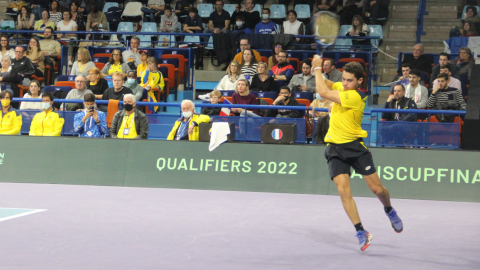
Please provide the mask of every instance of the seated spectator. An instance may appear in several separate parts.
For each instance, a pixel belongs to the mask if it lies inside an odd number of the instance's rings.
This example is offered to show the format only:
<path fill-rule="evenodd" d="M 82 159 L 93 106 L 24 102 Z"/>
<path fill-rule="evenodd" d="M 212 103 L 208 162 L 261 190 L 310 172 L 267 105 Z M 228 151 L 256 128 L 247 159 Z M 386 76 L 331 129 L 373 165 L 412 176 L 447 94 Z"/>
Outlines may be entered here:
<path fill-rule="evenodd" d="M 255 30 L 254 34 L 276 34 L 280 33 L 280 29 L 277 29 L 277 25 L 272 21 L 271 22 L 270 17 L 271 13 L 269 8 L 263 8 L 262 11 L 262 21 L 260 22 L 255 26 Z"/>
<path fill-rule="evenodd" d="M 28 93 L 24 94 L 23 98 L 40 99 L 42 99 L 42 93 L 39 81 L 33 80 L 30 83 Z M 34 102 L 22 101 L 20 106 L 20 110 L 42 110 L 43 108 L 42 106 L 42 102 Z"/>
<path fill-rule="evenodd" d="M 203 26 L 202 19 L 198 14 L 198 9 L 195 7 L 190 7 L 188 10 L 188 15 L 185 20 L 185 24 L 183 26 L 183 31 L 189 33 L 203 33 L 204 29 Z"/>
<path fill-rule="evenodd" d="M 382 18 L 387 18 L 389 14 L 389 5 L 390 1 L 388 0 L 368 0 L 365 5 L 364 11 L 365 11 L 364 15 L 367 20 L 370 19 L 369 23 L 372 25 L 376 25 L 381 24 L 376 20 Z"/>
<path fill-rule="evenodd" d="M 136 99 L 137 100 L 142 101 L 142 99 L 144 88 L 137 83 L 136 71 L 129 71 L 127 75 L 127 81 L 122 85 L 130 89 L 131 89 Z"/>
<path fill-rule="evenodd" d="M 477 36 L 477 34 L 475 28 L 475 24 L 469 21 L 465 21 L 463 24 L 462 30 L 461 28 L 460 31 L 461 36 L 468 37 L 473 36 Z"/>
<path fill-rule="evenodd" d="M 57 31 L 62 31 L 75 32 L 79 29 L 75 21 L 71 19 L 72 16 L 69 10 L 64 10 L 63 13 L 63 20 L 57 23 Z M 58 39 L 65 41 L 68 48 L 68 63 L 70 67 L 72 64 L 73 46 L 76 45 L 76 41 L 70 41 L 71 39 L 75 40 L 76 38 L 76 34 L 72 33 L 73 34 L 60 34 L 60 33 L 56 35 L 60 38 Z"/>
<path fill-rule="evenodd" d="M 70 11 L 72 16 L 71 18 L 77 25 L 77 31 L 86 31 L 85 21 L 83 15 L 84 17 L 84 13 L 79 11 L 80 8 L 78 2 L 76 1 L 72 1 L 70 5 Z M 85 39 L 85 35 L 83 34 L 79 34 L 78 37 L 80 39 Z"/>
<path fill-rule="evenodd" d="M 404 60 L 403 58 L 402 64 L 406 63 L 410 63 L 412 69 L 416 69 L 420 71 L 421 72 L 425 72 L 429 74 L 433 73 L 432 72 L 432 64 L 431 60 L 428 56 L 424 55 L 424 48 L 422 44 L 416 44 L 413 48 L 413 54 L 412 56 L 408 55 L 404 55 Z M 400 67 L 397 71 L 399 74 L 401 71 Z"/>
<path fill-rule="evenodd" d="M 328 112 L 322 112 L 322 117 L 318 118 L 317 124 L 315 128 L 314 139 L 316 143 L 317 144 L 321 145 L 325 145 L 326 143 L 324 140 L 328 131 L 331 112 L 333 104 L 329 100 Z M 316 114 L 318 113 L 317 111 Z"/>
<path fill-rule="evenodd" d="M 29 42 L 29 44 L 25 53 L 26 57 L 29 58 L 34 66 L 35 70 L 34 75 L 37 77 L 43 77 L 45 72 L 45 56 L 40 47 L 40 43 L 37 37 L 32 37 Z"/>
<path fill-rule="evenodd" d="M 448 110 L 466 110 L 466 104 L 460 90 L 448 87 L 448 74 L 441 73 L 437 76 L 438 84 L 433 90 L 428 100 L 427 105 L 429 109 Z M 445 120 L 453 122 L 453 114 L 451 119 L 449 119 L 448 115 L 444 115 L 446 119 L 437 119 L 440 121 Z"/>
<path fill-rule="evenodd" d="M 414 69 L 410 71 L 409 80 L 410 84 L 409 84 L 405 87 L 406 91 L 406 92 L 402 94 L 408 98 L 411 98 L 416 104 L 416 108 L 421 109 L 425 108 L 428 100 L 428 89 L 424 86 L 419 83 L 420 81 L 420 71 Z"/>
<path fill-rule="evenodd" d="M 14 49 L 10 47 L 8 37 L 6 34 L 2 34 L 0 37 L 0 58 L 2 58 L 4 56 L 8 56 L 12 59 L 15 58 L 15 54 Z"/>
<path fill-rule="evenodd" d="M 92 93 L 88 93 L 84 95 L 84 101 L 83 106 L 85 109 L 75 115 L 74 120 L 74 131 L 79 133 L 79 137 L 101 138 L 105 138 L 108 133 L 108 129 L 106 120 L 106 116 L 104 112 L 97 110 L 95 101 L 95 97 Z"/>
<path fill-rule="evenodd" d="M 29 135 L 32 136 L 61 136 L 61 132 L 64 124 L 64 119 L 52 110 L 54 101 L 53 95 L 49 92 L 43 94 L 42 99 L 42 107 L 43 111 L 36 114 L 33 119 L 31 123 Z"/>
<path fill-rule="evenodd" d="M 180 20 L 181 21 L 183 16 L 187 16 L 187 19 L 190 12 L 190 4 L 189 0 L 177 0 L 175 5 L 175 9 L 174 10 L 175 14 Z M 197 10 L 195 13 L 198 14 L 198 12 L 197 8 L 194 9 Z M 182 23 L 186 23 L 184 22 L 182 21 Z M 203 29 L 203 26 L 202 27 Z"/>
<path fill-rule="evenodd" d="M 87 76 L 90 69 L 96 67 L 92 60 L 91 59 L 90 52 L 85 48 L 79 48 L 78 50 L 77 57 L 77 61 L 74 62 L 71 70 L 70 75 L 82 75 Z"/>
<path fill-rule="evenodd" d="M 182 140 L 199 141 L 199 123 L 206 123 L 210 122 L 210 117 L 207 115 L 199 114 L 201 115 L 195 114 L 195 104 L 190 100 L 183 100 L 181 103 L 182 117 L 176 121 L 172 129 L 167 138 L 167 140 Z"/>
<path fill-rule="evenodd" d="M 406 94 L 405 89 L 403 85 L 397 84 L 394 88 L 394 94 L 389 96 L 385 104 L 384 109 L 417 109 L 416 104 L 413 99 L 409 98 L 404 94 Z M 382 113 L 382 119 L 385 119 L 387 121 L 416 121 L 418 115 L 414 113 Z M 414 76 L 416 75 L 411 74 Z"/>
<path fill-rule="evenodd" d="M 139 65 L 142 63 L 140 52 L 138 49 L 140 45 L 140 39 L 135 36 L 131 38 L 130 45 L 129 49 L 126 50 L 122 52 L 122 54 L 123 62 L 128 63 L 131 69 L 132 70 L 133 70 Z"/>
<path fill-rule="evenodd" d="M 215 108 L 209 107 L 203 107 L 201 111 L 201 114 L 204 115 L 210 115 L 217 116 L 219 115 L 222 108 L 216 107 Z M 222 96 L 222 93 L 220 92 L 221 91 L 215 90 L 210 93 L 210 103 L 213 104 L 218 104 Z"/>
<path fill-rule="evenodd" d="M 275 82 L 272 76 L 269 76 L 267 70 L 267 64 L 263 61 L 257 64 L 257 73 L 253 76 L 251 86 L 251 91 L 267 92 L 274 91 L 275 86 Z"/>
<path fill-rule="evenodd" d="M 315 78 L 314 74 L 311 73 L 311 60 L 309 59 L 305 59 L 302 63 L 302 73 L 300 74 L 293 75 L 293 76 L 288 86 L 291 91 L 295 92 L 299 91 L 300 92 L 304 92 L 308 91 L 314 93 L 316 92 L 315 87 Z"/>
<path fill-rule="evenodd" d="M 117 72 L 112 74 L 112 78 L 113 86 L 114 87 L 108 88 L 103 92 L 102 100 L 122 100 L 125 95 L 130 94 L 134 97 L 133 94 L 132 90 L 128 88 L 123 86 L 124 80 L 124 74 L 119 72 Z M 99 109 L 102 111 L 107 112 L 108 108 L 108 105 L 100 105 Z"/>
<path fill-rule="evenodd" d="M 229 32 L 230 22 L 231 18 L 229 12 L 228 12 L 223 9 L 224 5 L 224 4 L 223 0 L 218 0 L 215 5 L 215 9 L 210 15 L 208 23 L 207 29 L 204 30 L 204 33 L 225 33 Z M 207 36 L 206 41 L 208 41 L 208 37 Z"/>
<path fill-rule="evenodd" d="M 296 99 L 292 96 L 291 95 L 290 88 L 286 86 L 282 86 L 280 90 L 280 94 L 275 100 L 272 105 L 279 106 L 300 106 L 300 105 Z M 284 118 L 302 118 L 302 114 L 300 110 L 277 109 L 270 109 L 268 115 L 268 117 Z"/>
<path fill-rule="evenodd" d="M 128 64 L 129 63 L 124 62 L 122 57 L 122 53 L 120 49 L 114 49 L 111 54 L 108 63 L 102 68 L 101 72 L 104 76 L 108 76 L 114 73 L 119 72 L 124 74 L 124 75 L 128 73 L 131 70 Z"/>
<path fill-rule="evenodd" d="M 24 55 L 24 51 L 23 47 L 19 46 L 18 45 L 15 49 L 15 53 L 16 57 L 12 60 L 12 65 L 11 63 L 12 70 L 23 77 L 23 80 L 22 85 L 24 86 L 28 86 L 30 82 L 29 78 L 33 75 L 35 74 L 35 68 L 33 64 L 30 59 L 25 56 Z"/>
<path fill-rule="evenodd" d="M 161 19 L 160 26 L 161 32 L 177 32 L 177 25 L 178 19 L 176 15 L 172 12 L 172 8 L 168 5 L 166 7 L 165 5 L 164 15 L 161 15 Z"/>
<path fill-rule="evenodd" d="M 90 12 L 87 17 L 86 30 L 87 31 L 96 31 L 107 30 L 108 28 L 108 24 L 106 16 L 103 12 L 100 12 L 97 6 L 98 5 L 91 5 L 90 8 Z M 92 35 L 88 34 L 86 39 L 90 39 L 91 36 Z M 99 40 L 99 37 L 94 38 Z"/>
<path fill-rule="evenodd" d="M 472 53 L 469 47 L 461 47 L 459 51 L 459 57 L 458 57 L 453 60 L 453 64 L 455 64 L 459 70 L 458 74 L 468 74 L 468 81 L 470 81 L 471 77 L 471 73 L 472 69 L 475 64 L 475 62 L 472 58 Z"/>
<path fill-rule="evenodd" d="M 80 99 L 84 99 L 85 94 L 93 94 L 92 91 L 86 88 L 86 76 L 80 74 L 75 77 L 75 89 L 70 90 L 67 95 L 65 99 L 74 99 L 76 100 Z M 78 103 L 62 103 L 60 110 L 64 110 L 64 108 L 68 111 L 77 111 L 85 109 L 82 104 Z"/>
<path fill-rule="evenodd" d="M 88 70 L 88 80 L 86 86 L 87 89 L 91 90 L 94 95 L 95 95 L 96 99 L 102 99 L 105 91 L 108 87 L 108 82 L 105 80 L 103 75 L 97 67 L 93 67 L 89 69 Z"/>
<path fill-rule="evenodd" d="M 447 86 L 458 90 L 461 92 L 462 90 L 461 81 L 451 76 L 450 66 L 448 65 L 444 65 L 440 67 L 440 73 L 444 73 L 448 75 Z M 438 79 L 435 79 L 433 82 L 433 89 L 437 87 L 438 83 Z"/>
<path fill-rule="evenodd" d="M 27 6 L 23 6 L 20 13 L 17 18 L 17 24 L 16 28 L 19 30 L 34 30 L 34 25 L 35 15 L 31 13 L 31 9 Z M 26 33 L 22 33 L 24 34 L 18 35 L 18 38 L 30 38 L 32 34 Z"/>
<path fill-rule="evenodd" d="M 318 117 L 324 117 L 328 115 L 329 114 L 328 112 L 314 111 L 313 109 L 316 108 L 331 108 L 332 102 L 332 101 L 323 98 L 319 93 L 315 93 L 315 98 L 311 104 L 312 110 L 309 110 L 309 114 L 314 116 L 315 119 L 318 119 Z"/>
<path fill-rule="evenodd" d="M 41 14 L 42 14 L 42 19 L 35 22 L 34 29 L 36 31 L 44 31 L 46 28 L 47 27 L 55 28 L 55 23 L 49 19 L 49 14 L 48 10 L 44 9 Z M 36 34 L 36 35 L 41 37 L 44 38 L 44 35 L 42 34 Z"/>
<path fill-rule="evenodd" d="M 466 17 L 465 21 L 467 21 L 473 23 L 480 23 L 480 17 L 477 16 L 478 11 L 477 10 L 475 6 L 468 6 L 466 10 Z"/>
<path fill-rule="evenodd" d="M 18 83 L 20 83 L 18 76 L 18 74 L 11 69 L 11 60 L 9 56 L 4 56 L 1 58 L 0 79 L 0 85 L 5 85 L 6 90 L 12 91 L 11 92 L 13 97 L 14 96 L 18 96 Z"/>
<path fill-rule="evenodd" d="M 152 102 L 157 102 L 155 95 L 155 92 L 158 91 L 162 93 L 165 85 L 163 75 L 162 73 L 158 71 L 158 64 L 156 58 L 150 56 L 147 61 L 147 67 L 146 71 L 141 79 L 140 86 L 144 88 L 148 91 L 149 101 Z M 155 106 L 153 111 L 157 111 L 158 107 L 159 106 Z"/>
<path fill-rule="evenodd" d="M 336 69 L 335 65 L 335 61 L 333 59 L 327 58 L 329 59 L 325 59 L 323 63 L 324 74 L 326 78 L 327 79 L 335 83 L 336 82 L 341 82 L 342 80 L 342 72 Z"/>
<path fill-rule="evenodd" d="M 243 52 L 243 56 L 241 64 L 241 71 L 244 76 L 245 76 L 247 80 L 251 80 L 250 77 L 256 74 L 257 64 L 256 60 L 253 55 L 253 50 L 251 49 L 245 49 Z"/>
<path fill-rule="evenodd" d="M 37 20 L 40 20 L 42 17 L 42 11 L 48 9 L 48 1 L 40 0 L 30 0 L 30 7 L 32 11 L 32 12 L 35 16 L 36 21 Z"/>
<path fill-rule="evenodd" d="M 352 22 L 352 26 L 348 31 L 346 35 L 347 36 L 369 36 L 370 32 L 368 25 L 364 23 L 363 18 L 359 15 L 355 15 L 353 18 Z M 355 45 L 363 45 L 363 46 L 367 45 L 371 45 L 371 41 L 368 39 L 352 39 L 352 44 Z"/>
<path fill-rule="evenodd" d="M 240 16 L 244 18 L 245 26 L 245 27 L 249 28 L 252 33 L 254 30 L 256 25 L 261 21 L 260 14 L 259 12 L 254 10 L 255 4 L 253 0 L 246 0 L 245 5 L 237 5 L 235 10 L 233 14 L 232 15 L 232 21 L 234 17 L 236 21 L 238 21 L 237 17 Z"/>
<path fill-rule="evenodd" d="M 53 21 L 57 26 L 57 23 L 61 21 L 63 16 L 62 15 L 61 9 L 58 1 L 56 0 L 55 0 L 51 2 L 49 12 L 49 16 L 51 21 Z"/>
<path fill-rule="evenodd" d="M 22 124 L 22 115 L 14 109 L 11 105 L 12 97 L 12 93 L 6 90 L 0 91 L 0 97 L 2 112 L 0 116 L 0 135 L 18 135 L 20 132 Z"/>
<path fill-rule="evenodd" d="M 44 55 L 49 57 L 52 62 L 53 65 L 54 63 L 54 59 L 60 56 L 61 56 L 61 44 L 57 41 L 54 38 L 54 31 L 52 27 L 46 27 L 44 31 L 44 39 L 40 40 L 40 46 Z"/>
<path fill-rule="evenodd" d="M 236 37 L 240 36 L 244 34 L 252 34 L 252 30 L 246 26 L 244 17 L 242 16 L 236 16 L 236 18 L 233 33 L 235 36 Z"/>
<path fill-rule="evenodd" d="M 362 14 L 363 8 L 363 0 L 359 1 L 353 0 L 346 0 L 348 1 L 344 1 L 343 7 L 344 8 L 337 13 L 340 15 L 340 25 L 351 25 L 352 23 L 353 17 L 356 15 L 364 15 Z"/>
<path fill-rule="evenodd" d="M 432 69 L 432 73 L 430 83 L 430 85 L 433 85 L 433 81 L 436 80 L 437 77 L 440 72 L 440 66 L 445 65 L 449 65 L 452 76 L 458 79 L 459 79 L 458 70 L 457 66 L 455 64 L 451 63 L 450 62 L 450 55 L 446 53 L 442 52 L 439 56 L 439 64 L 434 66 Z"/>
<path fill-rule="evenodd" d="M 274 46 L 272 52 L 272 57 L 271 55 L 268 59 L 268 70 L 270 70 L 273 66 L 278 64 L 278 60 L 277 59 L 278 55 L 283 49 L 283 44 L 279 42 L 276 42 Z M 289 62 L 289 58 L 288 57 L 286 61 Z"/>
<path fill-rule="evenodd" d="M 235 60 L 230 63 L 230 67 L 227 71 L 227 73 L 220 81 L 215 90 L 233 90 L 237 88 L 237 84 L 239 80 L 245 79 L 245 77 L 242 73 L 241 75 L 240 64 L 236 61 Z"/>
<path fill-rule="evenodd" d="M 232 97 L 232 104 L 241 104 L 258 105 L 257 98 L 251 93 L 249 91 L 248 81 L 244 78 L 239 80 L 236 89 L 235 87 L 235 92 Z M 237 116 L 245 116 L 245 114 L 250 117 L 263 117 L 259 109 L 246 110 L 243 108 L 232 108 L 230 112 Z"/>
<path fill-rule="evenodd" d="M 141 50 L 140 52 L 139 50 L 140 56 L 141 64 L 137 65 L 136 73 L 138 78 L 142 78 L 147 68 L 147 61 L 150 56 L 151 58 L 151 54 L 149 51 L 145 50 Z"/>
<path fill-rule="evenodd" d="M 243 51 L 246 49 L 251 49 L 251 44 L 250 46 L 248 38 L 244 38 L 240 40 L 240 47 L 241 51 L 235 55 L 234 60 L 238 62 L 240 64 L 243 58 Z M 262 59 L 261 56 L 259 52 L 255 50 L 252 50 L 254 54 L 256 62 L 258 63 L 263 60 Z"/>
<path fill-rule="evenodd" d="M 281 34 L 302 35 L 304 35 L 305 30 L 304 27 L 305 27 L 303 23 L 297 20 L 297 14 L 295 10 L 289 10 L 287 14 L 287 18 L 289 19 L 283 22 L 283 26 L 281 29 Z M 295 38 L 295 41 L 292 43 L 300 43 L 301 39 L 302 38 Z"/>
<path fill-rule="evenodd" d="M 126 94 L 123 98 L 124 104 L 124 109 L 116 113 L 113 118 L 110 130 L 110 134 L 111 138 L 128 139 L 147 139 L 149 129 L 147 116 L 136 107 L 136 100 L 134 94 Z"/>
<path fill-rule="evenodd" d="M 164 15 L 163 14 L 165 8 L 165 4 L 164 0 L 148 0 L 147 7 L 142 7 L 141 10 L 144 14 L 143 21 L 146 22 L 156 22 L 156 14 L 160 15 Z"/>
<path fill-rule="evenodd" d="M 269 71 L 268 75 L 273 77 L 276 83 L 275 83 L 278 88 L 278 89 L 283 86 L 287 86 L 293 76 L 295 72 L 295 71 L 293 67 L 287 60 L 288 55 L 285 51 L 281 51 L 278 55 L 277 58 L 278 62 L 277 65 L 273 66 L 271 70 Z"/>
<path fill-rule="evenodd" d="M 317 7 L 318 11 L 331 11 L 329 12 L 337 13 L 337 7 L 339 3 L 339 0 L 317 0 Z"/>
<path fill-rule="evenodd" d="M 402 81 L 407 80 L 409 79 L 410 71 L 412 70 L 411 65 L 410 63 L 403 63 L 405 64 L 401 64 L 401 74 L 396 75 L 392 82 Z M 395 83 L 392 87 L 391 92 L 392 95 L 393 93 L 393 88 L 395 85 Z"/>

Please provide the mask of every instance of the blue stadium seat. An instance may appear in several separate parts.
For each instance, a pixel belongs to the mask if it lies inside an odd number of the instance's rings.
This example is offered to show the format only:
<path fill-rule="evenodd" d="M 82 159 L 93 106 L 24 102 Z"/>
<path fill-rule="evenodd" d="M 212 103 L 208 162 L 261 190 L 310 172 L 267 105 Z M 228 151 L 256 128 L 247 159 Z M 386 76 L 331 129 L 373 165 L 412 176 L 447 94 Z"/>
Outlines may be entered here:
<path fill-rule="evenodd" d="M 184 41 L 184 43 L 200 43 L 200 37 L 198 36 L 185 36 Z"/>
<path fill-rule="evenodd" d="M 150 35 L 136 35 L 136 37 L 140 39 L 140 46 L 138 47 L 145 48 L 150 47 L 152 46 L 151 37 Z"/>
<path fill-rule="evenodd" d="M 213 43 L 213 36 L 210 36 L 208 42 L 208 43 L 205 47 L 206 50 L 214 50 Z"/>
<path fill-rule="evenodd" d="M 380 40 L 384 39 L 383 38 L 383 30 L 381 25 L 368 25 L 370 32 L 370 36 L 380 36 Z M 379 40 L 371 39 L 371 43 L 373 47 L 374 46 L 378 48 L 379 44 Z"/>
<path fill-rule="evenodd" d="M 254 11 L 258 11 L 260 13 L 260 17 L 262 13 L 262 8 L 260 4 L 255 4 L 254 8 L 253 9 Z"/>
<path fill-rule="evenodd" d="M 300 4 L 299 4 L 295 6 L 295 10 L 297 13 L 297 19 L 306 19 L 311 17 L 310 5 Z"/>
<path fill-rule="evenodd" d="M 74 81 L 76 76 L 77 75 L 60 75 L 57 77 L 57 81 Z"/>
<path fill-rule="evenodd" d="M 144 22 L 142 26 L 141 32 L 157 32 L 157 24 L 154 22 Z"/>
<path fill-rule="evenodd" d="M 219 90 L 222 94 L 222 96 L 233 96 L 233 95 L 235 92 L 235 90 Z"/>
<path fill-rule="evenodd" d="M 110 7 L 119 7 L 119 4 L 116 2 L 105 2 L 105 4 L 103 10 L 104 13 L 107 12 Z"/>
<path fill-rule="evenodd" d="M 24 135 L 28 135 L 30 130 L 31 123 L 34 117 L 37 113 L 41 112 L 41 110 L 18 110 L 19 114 L 20 112 L 22 116 L 22 124 L 21 131 L 20 133 Z"/>
<path fill-rule="evenodd" d="M 467 17 L 466 11 L 469 6 L 470 5 L 465 5 L 465 6 L 462 13 L 462 20 L 465 20 Z M 479 6 L 475 6 L 477 10 L 477 17 L 479 12 L 480 14 L 480 8 Z"/>
<path fill-rule="evenodd" d="M 256 96 L 260 98 L 270 98 L 274 100 L 278 97 L 278 93 L 274 92 L 265 92 L 249 91 L 252 92 L 256 92 Z"/>
<path fill-rule="evenodd" d="M 158 59 L 158 64 L 171 64 L 175 66 L 176 67 L 180 66 L 179 65 L 179 59 L 177 58 L 162 58 Z"/>
<path fill-rule="evenodd" d="M 52 93 L 56 91 L 61 91 L 67 93 L 72 89 L 70 86 L 46 86 L 41 90 L 44 92 L 52 92 Z"/>
<path fill-rule="evenodd" d="M 235 10 L 235 8 L 236 4 L 225 4 L 223 9 L 227 11 L 227 13 L 228 11 L 231 17 L 232 15 Z M 232 22 L 231 23 L 232 25 Z"/>
<path fill-rule="evenodd" d="M 109 61 L 109 57 L 94 57 L 92 61 L 95 63 L 107 63 Z"/>
<path fill-rule="evenodd" d="M 286 15 L 286 10 L 285 5 L 279 4 L 272 4 L 270 8 L 271 14 L 270 19 L 285 19 Z"/>
<path fill-rule="evenodd" d="M 133 32 L 133 23 L 131 22 L 120 22 L 118 26 L 118 28 L 117 32 Z M 123 39 L 126 40 L 126 35 L 123 35 Z"/>
<path fill-rule="evenodd" d="M 304 92 L 303 91 L 301 92 L 292 92 L 292 94 L 295 98 L 296 99 L 307 99 L 312 102 L 314 98 L 314 94 L 313 93 L 308 91 Z"/>
<path fill-rule="evenodd" d="M 182 24 L 179 22 L 177 22 L 177 30 L 178 32 L 182 32 Z M 181 15 L 180 17 L 182 17 Z"/>
<path fill-rule="evenodd" d="M 176 46 L 175 37 L 174 35 L 159 35 L 158 38 L 158 42 L 156 45 L 156 47 L 174 47 Z"/>
<path fill-rule="evenodd" d="M 352 47 L 352 43 L 351 39 L 337 39 L 335 43 L 335 47 L 339 46 L 340 47 L 335 49 L 337 50 L 350 50 L 351 45 Z M 351 26 L 349 25 L 342 25 L 340 29 L 339 36 L 345 36 Z"/>
<path fill-rule="evenodd" d="M 210 14 L 213 12 L 213 5 L 211 4 L 199 4 L 198 7 L 198 14 L 203 18 L 209 18 Z"/>
<path fill-rule="evenodd" d="M 0 27 L 10 27 L 14 29 L 15 29 L 15 22 L 12 20 L 5 20 L 1 22 Z"/>

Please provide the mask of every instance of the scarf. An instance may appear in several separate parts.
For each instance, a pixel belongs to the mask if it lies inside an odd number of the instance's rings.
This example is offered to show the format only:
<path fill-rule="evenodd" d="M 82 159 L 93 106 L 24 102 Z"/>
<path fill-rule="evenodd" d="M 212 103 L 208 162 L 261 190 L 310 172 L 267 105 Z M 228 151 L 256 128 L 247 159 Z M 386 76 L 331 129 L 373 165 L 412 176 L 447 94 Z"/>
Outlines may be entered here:
<path fill-rule="evenodd" d="M 419 83 L 416 88 L 412 90 L 411 85 L 409 85 L 407 89 L 406 94 L 405 96 L 409 98 L 413 98 L 415 103 L 416 103 L 420 102 L 421 94 L 421 87 L 420 83 Z"/>
<path fill-rule="evenodd" d="M 138 86 L 138 82 L 137 84 L 136 80 L 133 84 L 129 84 L 128 81 L 124 83 L 124 86 L 128 88 L 133 90 L 134 89 Z"/>

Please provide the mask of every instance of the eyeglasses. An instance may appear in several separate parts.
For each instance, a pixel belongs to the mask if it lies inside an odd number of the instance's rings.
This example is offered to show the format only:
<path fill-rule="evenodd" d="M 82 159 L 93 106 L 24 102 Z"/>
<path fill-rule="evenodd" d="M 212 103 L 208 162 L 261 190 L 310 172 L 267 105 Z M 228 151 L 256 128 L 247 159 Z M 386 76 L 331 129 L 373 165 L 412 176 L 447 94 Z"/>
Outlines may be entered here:
<path fill-rule="evenodd" d="M 85 83 L 85 81 L 81 81 L 77 80 L 74 82 L 79 83 Z"/>
<path fill-rule="evenodd" d="M 469 54 L 466 52 L 459 52 L 459 54 Z"/>
<path fill-rule="evenodd" d="M 23 51 L 15 51 L 15 53 L 23 53 Z"/>
<path fill-rule="evenodd" d="M 113 54 L 113 56 L 120 56 L 120 54 Z"/>
<path fill-rule="evenodd" d="M 248 44 L 240 44 L 241 48 L 243 46 L 248 46 Z"/>

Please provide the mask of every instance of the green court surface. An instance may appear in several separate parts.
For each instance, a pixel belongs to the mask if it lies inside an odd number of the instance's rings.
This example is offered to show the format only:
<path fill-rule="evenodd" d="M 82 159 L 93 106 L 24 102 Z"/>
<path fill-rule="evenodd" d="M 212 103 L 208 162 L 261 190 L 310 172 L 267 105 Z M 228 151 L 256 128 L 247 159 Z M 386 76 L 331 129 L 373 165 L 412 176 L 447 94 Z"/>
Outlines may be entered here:
<path fill-rule="evenodd" d="M 4 221 L 6 220 L 24 216 L 44 211 L 46 211 L 46 209 L 29 209 L 9 208 L 0 208 L 0 221 Z"/>

